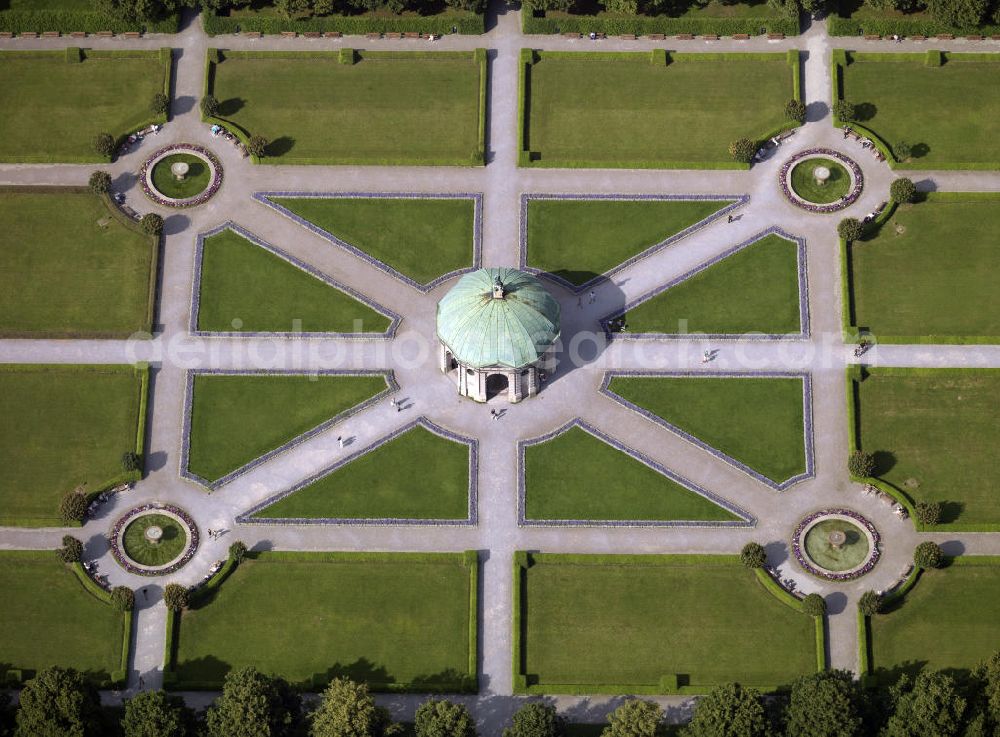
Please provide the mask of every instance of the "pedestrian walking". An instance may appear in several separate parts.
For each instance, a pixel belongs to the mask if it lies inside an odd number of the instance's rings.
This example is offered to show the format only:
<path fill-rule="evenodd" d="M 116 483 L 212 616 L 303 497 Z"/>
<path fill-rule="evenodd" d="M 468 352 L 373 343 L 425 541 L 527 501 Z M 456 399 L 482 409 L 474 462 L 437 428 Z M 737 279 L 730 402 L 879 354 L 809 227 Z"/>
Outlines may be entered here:
<path fill-rule="evenodd" d="M 589 303 L 592 304 L 596 301 L 596 292 L 592 290 L 589 293 Z"/>
<path fill-rule="evenodd" d="M 712 357 L 712 355 L 711 351 L 706 350 L 703 354 L 701 363 L 706 363 L 710 361 Z"/>
<path fill-rule="evenodd" d="M 144 681 L 143 677 L 140 676 L 139 679 L 139 686 L 140 690 L 144 688 Z"/>
<path fill-rule="evenodd" d="M 732 223 L 733 221 L 733 216 L 730 214 L 729 213 L 727 220 L 728 223 Z"/>
<path fill-rule="evenodd" d="M 342 436 L 338 436 L 337 439 L 339 446 L 342 450 L 344 447 L 344 441 Z"/>
<path fill-rule="evenodd" d="M 582 296 L 578 296 L 578 300 L 577 305 L 578 308 L 582 308 Z"/>
<path fill-rule="evenodd" d="M 147 602 L 148 600 L 148 587 L 145 587 L 141 590 L 143 591 L 144 598 Z"/>
<path fill-rule="evenodd" d="M 390 403 L 392 407 L 397 407 L 397 402 L 395 398 L 390 398 Z"/>
<path fill-rule="evenodd" d="M 395 405 L 397 413 L 403 410 L 403 405 L 397 402 Z"/>

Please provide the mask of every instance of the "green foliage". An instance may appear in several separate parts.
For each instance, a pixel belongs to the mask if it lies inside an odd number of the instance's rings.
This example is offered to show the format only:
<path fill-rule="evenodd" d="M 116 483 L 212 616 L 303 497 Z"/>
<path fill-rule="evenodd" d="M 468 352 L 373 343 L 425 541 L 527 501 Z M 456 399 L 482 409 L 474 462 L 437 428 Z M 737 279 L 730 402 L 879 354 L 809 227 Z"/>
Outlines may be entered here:
<path fill-rule="evenodd" d="M 150 112 L 155 115 L 165 115 L 169 108 L 170 101 L 166 94 L 162 92 L 157 92 L 152 96 L 150 103 Z"/>
<path fill-rule="evenodd" d="M 957 737 L 960 733 L 963 715 L 966 709 L 966 700 L 962 695 L 953 677 L 941 671 L 924 670 L 913 680 L 904 675 L 890 691 L 893 709 L 881 737 Z"/>
<path fill-rule="evenodd" d="M 259 135 L 254 135 L 250 137 L 246 147 L 250 154 L 259 158 L 264 156 L 269 141 L 264 137 Z"/>
<path fill-rule="evenodd" d="M 916 194 L 916 188 L 912 180 L 908 178 L 902 177 L 894 180 L 890 186 L 890 195 L 891 199 L 898 203 L 902 204 L 912 202 Z"/>
<path fill-rule="evenodd" d="M 170 583 L 165 587 L 163 596 L 166 607 L 173 611 L 180 611 L 188 607 L 190 600 L 190 593 L 188 588 L 182 585 L 174 583 Z"/>
<path fill-rule="evenodd" d="M 951 28 L 957 29 L 977 27 L 984 21 L 988 7 L 988 0 L 928 0 L 928 6 L 932 16 L 938 21 Z"/>
<path fill-rule="evenodd" d="M 940 521 L 942 510 L 942 506 L 940 502 L 936 501 L 918 501 L 915 506 L 915 516 L 918 522 L 923 525 L 930 526 L 937 525 Z"/>
<path fill-rule="evenodd" d="M 209 94 L 202 97 L 200 104 L 200 106 L 203 117 L 208 118 L 217 117 L 219 104 L 217 99 L 213 95 Z"/>
<path fill-rule="evenodd" d="M 346 678 L 334 678 L 322 695 L 322 699 L 318 707 L 311 715 L 310 737 L 388 737 L 401 731 L 400 725 L 392 723 L 387 710 L 376 705 L 365 683 L 357 683 Z"/>
<path fill-rule="evenodd" d="M 903 162 L 909 160 L 912 154 L 912 147 L 906 140 L 901 140 L 891 147 L 893 155 L 898 161 Z"/>
<path fill-rule="evenodd" d="M 241 541 L 234 541 L 229 547 L 228 554 L 237 564 L 243 561 L 248 552 L 247 546 Z"/>
<path fill-rule="evenodd" d="M 852 477 L 863 478 L 871 477 L 875 469 L 875 459 L 873 454 L 859 449 L 850 454 L 847 466 Z M 842 238 L 849 241 L 858 239 L 861 234 L 859 221 L 852 219 L 843 219 L 838 227 L 838 232 Z"/>
<path fill-rule="evenodd" d="M 655 702 L 639 699 L 629 699 L 608 715 L 608 725 L 603 731 L 600 737 L 656 737 L 663 731 L 663 711 Z"/>
<path fill-rule="evenodd" d="M 340 63 L 352 65 L 356 63 L 358 56 L 354 48 L 341 48 L 338 54 L 338 59 Z"/>
<path fill-rule="evenodd" d="M 926 52 L 925 61 L 925 65 L 931 67 L 941 67 L 944 63 L 944 56 L 943 51 L 931 49 Z"/>
<path fill-rule="evenodd" d="M 766 565 L 767 559 L 766 552 L 763 546 L 756 542 L 748 542 L 742 549 L 740 555 L 741 562 L 747 567 L 753 569 L 758 568 L 762 568 Z"/>
<path fill-rule="evenodd" d="M 164 222 L 161 216 L 155 213 L 147 213 L 140 219 L 140 225 L 143 231 L 150 235 L 160 235 L 163 230 Z M 141 459 L 137 455 L 133 453 L 136 457 L 135 462 L 135 468 L 130 470 L 140 470 Z"/>
<path fill-rule="evenodd" d="M 914 565 L 919 568 L 924 569 L 928 569 L 939 568 L 944 563 L 945 557 L 941 548 L 937 543 L 930 541 L 926 541 L 919 544 L 916 548 L 914 554 Z"/>
<path fill-rule="evenodd" d="M 93 142 L 94 151 L 110 160 L 113 156 L 115 151 L 115 139 L 110 133 L 102 132 L 96 136 Z"/>
<path fill-rule="evenodd" d="M 251 16 L 228 17 L 207 13 L 203 13 L 203 27 L 209 35 L 230 34 L 238 31 L 276 34 L 286 31 L 309 32 L 329 32 L 338 31 L 346 35 L 355 35 L 373 32 L 417 32 L 427 34 L 448 34 L 456 27 L 458 34 L 483 34 L 485 17 L 481 11 L 481 0 L 445 0 L 450 9 L 444 12 L 426 15 L 398 15 L 384 14 L 342 15 L 338 13 L 324 16 L 300 17 L 290 20 L 275 14 L 263 14 Z M 376 0 L 359 0 L 358 4 L 366 9 L 370 5 L 377 8 L 383 5 Z"/>
<path fill-rule="evenodd" d="M 858 604 L 859 610 L 863 616 L 869 617 L 874 616 L 882 610 L 883 601 L 881 596 L 874 591 L 868 590 L 863 593 L 860 598 Z"/>
<path fill-rule="evenodd" d="M 79 47 L 67 47 L 65 50 L 65 59 L 67 63 L 81 63 L 84 59 L 83 49 Z"/>
<path fill-rule="evenodd" d="M 858 737 L 863 721 L 860 713 L 862 701 L 859 685 L 850 672 L 841 670 L 821 672 L 797 679 L 792 685 L 789 702 L 785 714 L 785 733 L 797 737 Z"/>
<path fill-rule="evenodd" d="M 190 718 L 182 698 L 166 694 L 164 691 L 140 691 L 135 697 L 124 701 L 124 714 L 121 724 L 125 737 L 187 737 Z"/>
<path fill-rule="evenodd" d="M 802 601 L 802 610 L 806 615 L 817 617 L 826 614 L 826 601 L 819 593 L 811 593 L 804 597 Z"/>
<path fill-rule="evenodd" d="M 67 523 L 74 522 L 81 522 L 85 519 L 88 505 L 87 496 L 79 490 L 73 490 L 65 494 L 60 502 L 59 513 L 62 520 Z"/>
<path fill-rule="evenodd" d="M 511 726 L 503 730 L 503 737 L 561 737 L 565 732 L 565 726 L 562 719 L 557 713 L 555 707 L 550 704 L 538 702 L 527 702 L 514 714 Z"/>
<path fill-rule="evenodd" d="M 134 610 L 135 593 L 131 588 L 124 586 L 116 586 L 111 592 L 111 602 L 115 610 L 123 613 Z"/>
<path fill-rule="evenodd" d="M 15 737 L 92 737 L 98 734 L 97 724 L 100 717 L 100 702 L 96 689 L 85 681 L 83 675 L 76 670 L 52 667 L 41 671 L 32 679 L 27 682 L 20 694 L 16 723 Z"/>
<path fill-rule="evenodd" d="M 806 118 L 806 104 L 799 100 L 791 99 L 785 104 L 785 117 L 801 124 L 805 122 Z"/>
<path fill-rule="evenodd" d="M 414 723 L 416 737 L 475 737 L 476 733 L 474 721 L 466 706 L 443 700 L 429 700 L 421 705 L 415 712 Z"/>
<path fill-rule="evenodd" d="M 799 34 L 799 22 L 797 14 L 759 17 L 674 17 L 668 13 L 652 15 L 585 15 L 573 13 L 567 15 L 535 17 L 531 12 L 522 12 L 522 29 L 525 34 L 552 34 L 562 32 L 605 32 L 608 36 L 626 34 L 645 35 L 659 33 L 670 35 L 685 33 L 696 35 L 716 34 L 722 36 L 728 36 L 739 33 L 754 35 L 760 34 L 762 29 L 768 33 L 782 33 L 790 36 Z"/>
<path fill-rule="evenodd" d="M 855 120 L 856 116 L 856 109 L 853 103 L 843 99 L 839 99 L 833 105 L 833 115 L 842 122 L 850 122 Z"/>
<path fill-rule="evenodd" d="M 66 563 L 78 562 L 82 559 L 83 547 L 82 542 L 78 539 L 69 535 L 65 535 L 62 539 L 62 547 L 56 551 L 59 559 Z"/>
<path fill-rule="evenodd" d="M 108 172 L 100 171 L 94 171 L 89 178 L 89 189 L 96 194 L 102 194 L 110 191 L 112 184 L 112 178 Z"/>
<path fill-rule="evenodd" d="M 681 732 L 682 737 L 765 737 L 768 733 L 768 723 L 759 693 L 753 689 L 746 689 L 735 683 L 729 683 L 717 687 L 698 701 L 691 721 Z"/>
<path fill-rule="evenodd" d="M 729 153 L 734 160 L 741 163 L 747 163 L 751 162 L 757 150 L 757 143 L 749 138 L 740 138 L 730 143 L 729 148 Z"/>
<path fill-rule="evenodd" d="M 301 722 L 301 699 L 283 679 L 264 675 L 251 666 L 235 669 L 226 675 L 221 695 L 207 711 L 205 723 L 205 737 L 292 737 Z"/>
<path fill-rule="evenodd" d="M 121 462 L 123 471 L 130 473 L 135 472 L 140 470 L 142 463 L 141 457 L 134 451 L 127 451 L 122 455 Z M 143 228 L 146 229 L 145 222 L 143 222 Z M 143 221 L 150 216 L 144 216 Z"/>

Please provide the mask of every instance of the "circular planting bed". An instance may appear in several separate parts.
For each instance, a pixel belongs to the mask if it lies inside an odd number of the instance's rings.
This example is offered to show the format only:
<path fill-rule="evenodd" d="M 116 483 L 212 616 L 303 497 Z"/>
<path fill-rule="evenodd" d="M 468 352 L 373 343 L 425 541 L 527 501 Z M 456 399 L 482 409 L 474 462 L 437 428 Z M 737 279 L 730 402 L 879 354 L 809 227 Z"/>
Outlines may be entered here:
<path fill-rule="evenodd" d="M 780 170 L 779 179 L 784 194 L 795 205 L 810 212 L 827 213 L 841 210 L 856 202 L 863 189 L 863 175 L 859 165 L 848 157 L 831 149 L 817 148 L 800 152 L 787 161 Z"/>
<path fill-rule="evenodd" d="M 202 204 L 212 197 L 221 185 L 223 178 L 223 170 L 217 158 L 208 150 L 200 146 L 189 144 L 176 144 L 159 150 L 144 163 L 140 171 L 140 180 L 145 194 L 156 203 L 169 207 L 189 207 Z"/>
<path fill-rule="evenodd" d="M 851 510 L 843 509 L 827 509 L 811 514 L 800 522 L 794 533 L 792 544 L 794 556 L 803 569 L 815 576 L 829 580 L 840 581 L 852 580 L 865 574 L 873 568 L 879 557 L 879 535 L 874 525 L 861 515 Z"/>
<path fill-rule="evenodd" d="M 199 532 L 193 520 L 185 511 L 175 506 L 162 504 L 147 504 L 130 510 L 115 523 L 109 536 L 112 553 L 117 561 L 125 570 L 139 575 L 156 576 L 169 574 L 179 569 L 192 557 L 198 546 Z"/>

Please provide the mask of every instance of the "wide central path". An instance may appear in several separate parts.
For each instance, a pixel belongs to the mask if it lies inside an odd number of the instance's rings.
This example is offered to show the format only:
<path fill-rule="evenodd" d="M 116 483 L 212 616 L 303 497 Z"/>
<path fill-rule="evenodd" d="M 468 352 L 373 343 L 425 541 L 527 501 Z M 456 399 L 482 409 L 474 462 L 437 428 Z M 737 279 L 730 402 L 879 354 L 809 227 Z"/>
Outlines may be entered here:
<path fill-rule="evenodd" d="M 167 212 L 157 322 L 152 341 L 0 341 L 0 362 L 113 363 L 146 360 L 154 364 L 147 476 L 133 491 L 108 503 L 82 530 L 88 552 L 113 582 L 140 589 L 128 694 L 162 685 L 165 612 L 161 580 L 132 577 L 112 563 L 104 536 L 118 513 L 142 501 L 169 501 L 189 509 L 201 527 L 233 530 L 218 542 L 206 538 L 194 559 L 172 579 L 187 584 L 198 582 L 234 539 L 282 550 L 481 551 L 481 695 L 454 697 L 471 706 L 483 735 L 496 737 L 522 700 L 511 695 L 512 552 L 519 549 L 604 553 L 736 553 L 748 540 L 773 543 L 770 561 L 802 591 L 821 591 L 827 598 L 831 665 L 850 670 L 857 669 L 855 601 L 864 589 L 888 587 L 902 573 L 918 540 L 932 539 L 973 554 L 1000 554 L 1000 535 L 922 535 L 848 482 L 844 368 L 854 359 L 840 337 L 840 270 L 834 217 L 810 216 L 786 202 L 777 186 L 777 169 L 790 154 L 814 146 L 846 147 L 830 120 L 830 40 L 823 23 L 812 23 L 802 36 L 780 41 L 671 42 L 671 47 L 693 52 L 803 50 L 808 122 L 769 159 L 748 171 L 671 171 L 517 169 L 518 61 L 520 48 L 617 51 L 663 47 L 658 42 L 524 37 L 518 12 L 499 4 L 485 36 L 449 36 L 437 42 L 263 38 L 208 38 L 193 16 L 179 35 L 128 39 L 87 39 L 94 48 L 174 48 L 173 118 L 163 131 L 106 168 L 135 208 L 155 211 L 136 187 L 134 173 L 153 149 L 182 140 L 212 147 L 227 170 L 226 184 L 208 205 L 181 213 Z M 597 320 L 622 305 L 774 225 L 806 241 L 811 335 L 795 341 L 729 341 L 710 365 L 699 361 L 708 344 L 701 340 L 612 341 L 549 386 L 538 398 L 510 408 L 501 422 L 492 422 L 486 408 L 456 398 L 453 387 L 436 371 L 434 358 L 414 363 L 402 346 L 434 338 L 434 306 L 449 284 L 423 294 L 251 200 L 253 192 L 271 190 L 358 191 L 484 193 L 482 259 L 485 266 L 518 265 L 520 197 L 523 193 L 688 194 L 750 195 L 736 222 L 718 221 L 673 246 L 623 270 L 597 290 L 594 303 L 579 307 L 574 295 L 555 289 L 572 330 L 597 332 Z M 351 47 L 427 50 L 489 49 L 488 164 L 481 168 L 251 166 L 229 145 L 211 137 L 198 112 L 206 47 L 306 50 Z M 211 494 L 179 475 L 186 368 L 391 369 L 413 407 L 400 414 L 385 404 L 374 405 Z M 303 479 L 344 452 L 334 437 L 348 431 L 363 449 L 419 415 L 480 441 L 479 524 L 464 527 L 242 526 L 235 517 L 283 483 Z M 753 369 L 809 372 L 813 383 L 815 476 L 779 493 L 597 393 L 605 370 L 651 368 L 715 372 Z M 721 489 L 757 520 L 754 528 L 520 527 L 517 523 L 517 441 L 539 436 L 578 417 L 708 489 Z M 196 338 L 188 335 L 196 236 L 230 220 L 404 316 L 394 340 L 375 343 L 325 339 Z M 874 573 L 854 585 L 822 585 L 791 565 L 785 543 L 799 518 L 817 508 L 841 503 L 858 509 L 875 522 L 885 536 L 884 557 Z M 877 348 L 864 357 L 868 363 L 908 366 L 1000 366 L 998 346 L 892 346 Z M 0 165 L 0 184 L 85 184 L 93 166 Z M 864 166 L 866 195 L 844 215 L 858 217 L 884 199 L 893 173 L 856 145 L 847 151 Z M 0 528 L 0 548 L 56 548 L 66 529 Z M 926 184 L 941 189 L 1000 190 L 1000 173 L 930 172 Z M 601 721 L 621 698 L 559 697 L 552 701 L 573 721 Z M 72 39 L 0 40 L 0 48 L 56 48 L 78 43 Z M 378 698 L 405 720 L 425 696 L 386 696 Z M 689 716 L 690 698 L 658 698 L 673 722 Z M 998 50 L 996 43 L 934 42 L 944 49 Z M 922 47 L 909 44 L 859 42 L 866 48 L 896 53 Z M 191 705 L 204 705 L 216 694 L 185 694 Z"/>

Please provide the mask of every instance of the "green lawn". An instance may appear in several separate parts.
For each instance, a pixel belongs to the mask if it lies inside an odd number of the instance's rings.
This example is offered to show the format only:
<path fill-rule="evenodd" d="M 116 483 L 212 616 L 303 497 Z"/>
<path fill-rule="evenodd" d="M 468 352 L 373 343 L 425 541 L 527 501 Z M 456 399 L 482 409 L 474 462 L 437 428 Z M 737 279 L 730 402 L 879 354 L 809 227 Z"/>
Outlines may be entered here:
<path fill-rule="evenodd" d="M 436 53 L 379 52 L 355 51 L 361 60 L 354 64 L 339 63 L 338 53 L 241 52 L 225 51 L 223 63 L 215 64 L 213 93 L 220 101 L 219 116 L 255 135 L 263 135 L 271 142 L 263 163 L 288 164 L 432 164 L 472 165 L 474 152 L 482 150 L 479 140 L 480 115 L 480 75 L 485 73 L 485 62 L 476 62 L 472 52 Z"/>
<path fill-rule="evenodd" d="M 120 667 L 124 630 L 123 616 L 87 592 L 72 571 L 50 551 L 8 551 L 0 551 L 0 588 L 5 593 L 0 599 L 0 670 L 9 668 L 34 671 L 53 666 L 70 667 L 80 670 L 95 682 L 106 681 Z"/>
<path fill-rule="evenodd" d="M 30 366 L 13 364 L 0 368 L 0 453 L 5 466 L 0 482 L 0 524 L 21 524 L 35 526 L 59 525 L 59 502 L 64 494 L 85 483 L 87 491 L 95 491 L 122 475 L 121 457 L 124 453 L 135 449 L 138 423 L 146 420 L 140 417 L 141 372 L 129 366 L 84 366 L 66 365 Z"/>
<path fill-rule="evenodd" d="M 816 670 L 815 620 L 781 603 L 734 556 L 573 556 L 532 554 L 533 563 L 522 575 L 522 641 L 525 673 L 536 678 L 542 692 L 559 693 L 572 683 L 582 692 L 606 693 L 610 690 L 660 692 L 660 677 L 679 674 L 680 685 L 704 688 L 731 681 L 772 688 Z"/>
<path fill-rule="evenodd" d="M 388 329 L 390 322 L 388 318 L 356 299 L 229 229 L 204 240 L 199 291 L 198 330 L 209 332 L 232 332 L 236 330 L 255 332 L 298 332 L 381 333 Z"/>
<path fill-rule="evenodd" d="M 356 376 L 318 375 L 244 375 L 198 374 L 194 377 L 188 470 L 209 482 L 213 482 L 386 389 L 384 375 Z"/>
<path fill-rule="evenodd" d="M 738 334 L 752 332 L 771 334 L 799 333 L 803 328 L 800 320 L 797 244 L 775 235 L 768 236 L 714 264 L 631 309 L 627 312 L 628 333 L 685 333 Z"/>
<path fill-rule="evenodd" d="M 210 170 L 208 165 L 202 157 L 191 154 L 180 153 L 168 156 L 158 162 L 153 168 L 152 174 L 153 186 L 164 196 L 175 199 L 186 199 L 195 196 L 207 188 L 211 181 Z M 183 179 L 178 179 L 172 172 L 173 165 L 183 163 L 188 165 L 188 170 Z"/>
<path fill-rule="evenodd" d="M 685 520 L 734 521 L 738 517 L 578 427 L 574 427 L 550 441 L 525 447 L 525 518 L 535 520 Z"/>
<path fill-rule="evenodd" d="M 154 253 L 151 239 L 131 230 L 112 218 L 102 201 L 89 192 L 21 193 L 0 188 L 0 337 L 129 337 L 133 332 L 150 329 L 151 275 Z"/>
<path fill-rule="evenodd" d="M 275 202 L 354 247 L 364 252 L 420 283 L 427 283 L 446 273 L 473 266 L 473 252 L 475 203 L 473 199 L 331 198 L 275 198 Z"/>
<path fill-rule="evenodd" d="M 529 67 L 524 148 L 542 166 L 659 167 L 736 166 L 728 152 L 729 143 L 740 137 L 758 138 L 786 123 L 782 107 L 793 96 L 792 71 L 784 54 L 762 55 L 760 60 L 737 60 L 731 56 L 718 60 L 701 60 L 697 54 L 671 54 L 671 64 L 651 64 L 649 52 L 613 57 L 589 53 L 541 54 L 541 59 Z"/>
<path fill-rule="evenodd" d="M 212 601 L 183 614 L 179 629 L 176 664 L 180 682 L 219 683 L 229 669 L 250 665 L 296 682 L 309 682 L 317 673 L 327 677 L 342 675 L 368 682 L 375 690 L 392 690 L 392 685 L 419 684 L 431 691 L 436 684 L 456 681 L 470 672 L 470 618 L 475 574 L 462 554 L 322 553 L 265 553 L 244 561 L 218 591 Z"/>
<path fill-rule="evenodd" d="M 962 526 L 1000 525 L 998 486 L 1000 464 L 996 452 L 1000 437 L 995 409 L 1000 405 L 1000 371 L 985 369 L 910 369 L 868 368 L 869 377 L 856 385 L 858 398 L 859 444 L 864 450 L 876 453 L 876 476 L 900 489 L 915 500 L 938 501 L 944 505 L 942 520 L 946 530 L 952 522 Z"/>
<path fill-rule="evenodd" d="M 971 339 L 1000 336 L 1000 294 L 996 287 L 996 274 L 1000 272 L 1000 252 L 997 248 L 996 234 L 1000 231 L 1000 195 L 993 193 L 929 193 L 925 202 L 898 208 L 892 218 L 872 237 L 848 246 L 854 309 L 854 323 L 867 329 L 880 340 L 932 337 L 936 343 L 961 342 Z"/>
<path fill-rule="evenodd" d="M 840 199 L 849 192 L 851 182 L 850 175 L 845 167 L 832 159 L 819 158 L 802 161 L 793 168 L 791 174 L 791 187 L 798 196 L 812 203 L 823 204 L 831 203 Z M 816 180 L 815 171 L 818 167 L 825 167 L 829 172 L 829 177 L 821 183 Z"/>
<path fill-rule="evenodd" d="M 124 551 L 128 557 L 142 565 L 154 567 L 164 565 L 172 561 L 182 553 L 187 543 L 187 535 L 183 527 L 172 517 L 161 514 L 144 514 L 129 523 L 122 537 Z M 161 537 L 155 542 L 146 537 L 146 531 L 153 526 L 158 526 L 161 530 Z"/>
<path fill-rule="evenodd" d="M 1000 630 L 997 626 L 997 612 L 1000 608 L 1000 558 L 961 557 L 946 569 L 926 571 L 898 607 L 887 613 L 871 618 L 872 667 L 877 670 L 915 670 L 922 666 L 932 669 L 970 669 L 1000 649 Z"/>
<path fill-rule="evenodd" d="M 713 214 L 730 203 L 721 201 L 619 200 L 559 200 L 531 199 L 528 203 L 528 265 L 550 272 L 576 285 L 580 285 Z"/>
<path fill-rule="evenodd" d="M 83 63 L 66 63 L 64 51 L 53 52 L 0 51 L 0 111 L 0 162 L 102 162 L 106 160 L 94 151 L 92 143 L 97 134 L 107 132 L 116 137 L 124 134 L 152 118 L 148 105 L 154 93 L 163 91 L 170 64 L 160 60 L 158 51 L 88 51 Z"/>
<path fill-rule="evenodd" d="M 897 55 L 854 54 L 854 62 L 845 67 L 843 77 L 844 97 L 862 108 L 859 122 L 873 131 L 892 147 L 904 140 L 913 147 L 913 159 L 899 164 L 900 168 L 930 169 L 979 165 L 983 168 L 1000 168 L 1000 139 L 995 125 L 982 123 L 1000 118 L 1000 64 L 996 61 L 963 61 L 963 54 L 948 54 L 946 63 L 940 67 L 926 66 L 923 55 L 908 55 L 904 60 L 897 60 Z"/>
<path fill-rule="evenodd" d="M 265 518 L 368 518 L 467 519 L 469 507 L 469 447 L 438 435 L 422 427 L 416 427 L 253 515 Z"/>
<path fill-rule="evenodd" d="M 804 440 L 803 383 L 802 378 L 714 377 L 633 377 L 615 376 L 608 387 L 612 392 L 659 417 L 779 484 L 806 471 Z"/>

